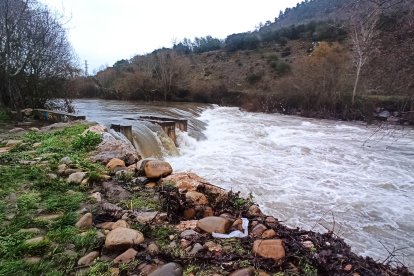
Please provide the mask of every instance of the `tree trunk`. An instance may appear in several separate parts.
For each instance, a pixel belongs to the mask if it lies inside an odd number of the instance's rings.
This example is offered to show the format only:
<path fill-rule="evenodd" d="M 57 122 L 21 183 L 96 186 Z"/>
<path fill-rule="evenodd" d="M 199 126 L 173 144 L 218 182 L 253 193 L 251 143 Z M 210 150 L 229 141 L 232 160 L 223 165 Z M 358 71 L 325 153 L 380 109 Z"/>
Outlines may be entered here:
<path fill-rule="evenodd" d="M 357 93 L 357 88 L 359 81 L 359 80 L 362 64 L 360 60 L 357 65 L 356 77 L 355 80 L 352 96 L 352 105 L 354 105 L 355 101 L 356 91 Z"/>

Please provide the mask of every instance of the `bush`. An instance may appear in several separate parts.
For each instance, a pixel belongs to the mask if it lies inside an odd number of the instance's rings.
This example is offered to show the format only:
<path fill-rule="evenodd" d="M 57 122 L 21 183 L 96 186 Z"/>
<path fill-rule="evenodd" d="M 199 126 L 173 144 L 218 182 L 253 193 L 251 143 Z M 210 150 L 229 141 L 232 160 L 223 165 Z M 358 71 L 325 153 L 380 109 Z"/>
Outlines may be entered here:
<path fill-rule="evenodd" d="M 88 131 L 88 132 L 82 135 L 79 135 L 72 143 L 72 147 L 77 150 L 84 150 L 89 151 L 95 149 L 95 148 L 102 140 L 101 136 L 99 134 L 92 132 Z"/>
<path fill-rule="evenodd" d="M 248 75 L 246 78 L 247 82 L 252 85 L 257 83 L 258 82 L 262 79 L 262 74 L 256 73 L 255 73 Z"/>

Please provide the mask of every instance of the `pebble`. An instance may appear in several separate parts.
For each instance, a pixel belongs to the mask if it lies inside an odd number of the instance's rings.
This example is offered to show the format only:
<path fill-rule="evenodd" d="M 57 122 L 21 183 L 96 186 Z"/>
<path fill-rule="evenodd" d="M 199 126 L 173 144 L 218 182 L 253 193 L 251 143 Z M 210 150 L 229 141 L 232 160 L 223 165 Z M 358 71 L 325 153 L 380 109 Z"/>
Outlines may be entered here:
<path fill-rule="evenodd" d="M 160 251 L 158 246 L 154 243 L 150 243 L 148 246 L 148 248 L 147 248 L 150 255 L 157 255 Z"/>

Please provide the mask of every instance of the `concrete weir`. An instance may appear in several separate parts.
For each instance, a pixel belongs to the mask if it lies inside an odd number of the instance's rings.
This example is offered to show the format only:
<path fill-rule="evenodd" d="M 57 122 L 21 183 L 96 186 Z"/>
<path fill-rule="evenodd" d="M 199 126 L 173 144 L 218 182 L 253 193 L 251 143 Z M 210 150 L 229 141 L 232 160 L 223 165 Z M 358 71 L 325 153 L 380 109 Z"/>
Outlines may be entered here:
<path fill-rule="evenodd" d="M 188 124 L 187 120 L 181 119 L 177 119 L 169 117 L 142 116 L 135 119 L 133 118 L 125 118 L 131 120 L 146 121 L 155 124 L 159 125 L 163 130 L 174 142 L 176 145 L 176 128 L 182 131 L 187 132 L 188 128 Z M 120 132 L 126 136 L 130 140 L 132 140 L 132 126 L 115 125 L 113 124 L 111 128 L 118 132 Z"/>
<path fill-rule="evenodd" d="M 32 110 L 33 114 L 33 118 L 45 121 L 56 122 L 65 122 L 77 120 L 85 120 L 86 117 L 82 115 L 78 115 L 71 113 L 62 112 L 50 110 L 42 109 L 34 109 Z"/>

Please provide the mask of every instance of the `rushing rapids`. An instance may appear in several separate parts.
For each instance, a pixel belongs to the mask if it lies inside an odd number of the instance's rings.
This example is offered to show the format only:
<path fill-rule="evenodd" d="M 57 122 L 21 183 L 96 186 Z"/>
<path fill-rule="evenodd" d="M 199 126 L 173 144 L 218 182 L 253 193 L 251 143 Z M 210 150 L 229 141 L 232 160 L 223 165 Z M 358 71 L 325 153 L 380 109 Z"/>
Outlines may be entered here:
<path fill-rule="evenodd" d="M 137 136 L 146 152 L 144 156 L 162 154 L 179 171 L 193 171 L 224 188 L 242 191 L 245 195 L 251 193 L 266 212 L 283 220 L 289 225 L 321 231 L 331 230 L 343 237 L 351 244 L 355 252 L 382 260 L 389 254 L 386 250 L 403 249 L 396 252 L 400 260 L 407 265 L 414 265 L 414 211 L 412 207 L 414 200 L 414 131 L 409 129 L 380 129 L 362 124 L 310 119 L 273 114 L 249 113 L 240 111 L 236 108 L 218 107 L 190 104 L 163 104 L 153 105 L 129 102 L 94 100 L 80 100 L 75 102 L 77 109 L 89 119 L 108 125 L 112 123 L 131 124 L 125 117 L 144 115 L 181 117 L 189 120 L 189 133 L 179 133 L 178 140 L 180 155 L 174 156 L 170 155 L 156 128 L 139 124 L 132 124 Z"/>

